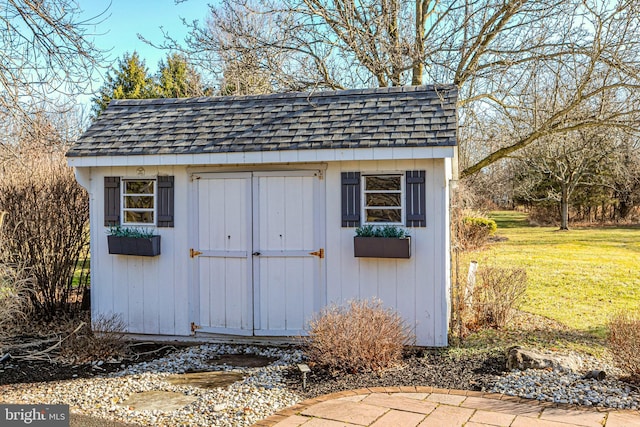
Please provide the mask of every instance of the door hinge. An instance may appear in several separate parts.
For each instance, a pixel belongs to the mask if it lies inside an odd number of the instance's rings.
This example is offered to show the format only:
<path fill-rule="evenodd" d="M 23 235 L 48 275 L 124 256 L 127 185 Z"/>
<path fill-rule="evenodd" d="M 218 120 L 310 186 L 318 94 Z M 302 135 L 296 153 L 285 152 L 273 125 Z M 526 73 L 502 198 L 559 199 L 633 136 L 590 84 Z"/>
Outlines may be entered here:
<path fill-rule="evenodd" d="M 309 255 L 317 256 L 318 257 L 322 259 L 324 258 L 325 254 L 324 248 L 320 248 L 318 251 L 310 252 Z"/>
<path fill-rule="evenodd" d="M 190 257 L 193 258 L 197 256 L 202 254 L 203 252 L 195 250 L 192 247 L 190 250 Z"/>
<path fill-rule="evenodd" d="M 197 332 L 195 331 L 201 328 L 201 326 L 195 324 L 195 322 L 191 322 L 191 332 L 193 333 Z"/>

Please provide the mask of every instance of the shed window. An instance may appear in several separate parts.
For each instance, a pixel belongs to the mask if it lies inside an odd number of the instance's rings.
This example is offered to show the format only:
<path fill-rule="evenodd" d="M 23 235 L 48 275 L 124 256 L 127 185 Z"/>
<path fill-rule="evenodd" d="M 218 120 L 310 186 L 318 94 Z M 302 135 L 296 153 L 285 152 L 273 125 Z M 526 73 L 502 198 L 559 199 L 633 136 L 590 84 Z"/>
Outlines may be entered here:
<path fill-rule="evenodd" d="M 156 219 L 156 179 L 123 179 L 122 192 L 122 225 L 155 225 Z"/>
<path fill-rule="evenodd" d="M 385 174 L 383 175 L 362 175 L 363 193 L 363 202 L 362 211 L 365 224 L 403 224 L 404 202 L 404 174 Z"/>

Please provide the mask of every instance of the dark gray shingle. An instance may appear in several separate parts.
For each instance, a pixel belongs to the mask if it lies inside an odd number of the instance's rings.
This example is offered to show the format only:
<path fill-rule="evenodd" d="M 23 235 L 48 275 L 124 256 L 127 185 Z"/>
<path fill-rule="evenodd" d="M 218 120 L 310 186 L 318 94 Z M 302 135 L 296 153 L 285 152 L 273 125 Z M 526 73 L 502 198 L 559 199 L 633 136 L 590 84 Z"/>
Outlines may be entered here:
<path fill-rule="evenodd" d="M 249 151 L 265 151 L 303 149 L 367 148 L 397 146 L 456 146 L 456 114 L 457 88 L 452 85 L 398 87 L 312 93 L 284 93 L 271 95 L 135 100 L 114 100 L 102 114 L 66 154 L 71 157 L 96 156 L 114 156 L 134 154 L 186 154 Z"/>

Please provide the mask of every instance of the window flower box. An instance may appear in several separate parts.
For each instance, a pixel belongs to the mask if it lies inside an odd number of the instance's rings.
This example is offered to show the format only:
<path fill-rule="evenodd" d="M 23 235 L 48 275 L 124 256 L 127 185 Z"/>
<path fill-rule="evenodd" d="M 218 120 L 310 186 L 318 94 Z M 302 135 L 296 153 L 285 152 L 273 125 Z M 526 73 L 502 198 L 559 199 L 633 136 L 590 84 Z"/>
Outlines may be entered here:
<path fill-rule="evenodd" d="M 111 235 L 106 237 L 108 238 L 108 244 L 109 254 L 133 255 L 142 256 L 149 256 L 151 257 L 160 255 L 160 241 L 161 235 L 156 235 L 144 238 L 142 237 L 131 237 L 113 236 Z"/>
<path fill-rule="evenodd" d="M 356 236 L 354 236 L 354 257 L 361 257 L 386 258 L 402 258 L 406 259 L 410 258 L 411 239 L 406 230 L 395 225 L 385 225 L 381 226 L 371 225 L 364 225 L 356 229 Z"/>
<path fill-rule="evenodd" d="M 117 226 L 111 228 L 107 237 L 109 254 L 131 255 L 140 256 L 147 256 L 151 257 L 160 255 L 161 243 L 161 236 L 152 234 L 148 231 Z"/>
<path fill-rule="evenodd" d="M 368 237 L 354 236 L 354 257 L 361 257 L 386 258 L 401 258 L 408 259 L 411 255 L 411 250 L 410 237 L 397 238 L 395 237 Z"/>

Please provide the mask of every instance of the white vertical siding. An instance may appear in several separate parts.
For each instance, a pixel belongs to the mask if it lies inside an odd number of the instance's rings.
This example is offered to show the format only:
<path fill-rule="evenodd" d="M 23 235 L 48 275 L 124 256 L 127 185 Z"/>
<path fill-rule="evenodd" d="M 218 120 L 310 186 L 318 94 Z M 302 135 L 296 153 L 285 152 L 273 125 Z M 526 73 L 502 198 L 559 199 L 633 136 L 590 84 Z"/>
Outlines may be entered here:
<path fill-rule="evenodd" d="M 329 164 L 327 171 L 326 215 L 327 239 L 326 263 L 327 269 L 327 301 L 339 303 L 354 298 L 379 297 L 387 307 L 396 309 L 414 330 L 417 344 L 428 346 L 443 346 L 447 344 L 449 270 L 448 265 L 449 252 L 448 231 L 448 177 L 444 159 L 338 162 Z M 409 228 L 412 238 L 411 259 L 394 259 L 355 258 L 353 254 L 353 239 L 355 228 L 341 228 L 340 172 L 408 171 L 406 170 L 426 170 L 427 227 L 421 228 Z"/>
<path fill-rule="evenodd" d="M 325 258 L 320 281 L 311 292 L 290 288 L 285 277 L 281 281 L 287 291 L 270 293 L 265 287 L 262 304 L 270 305 L 261 323 L 285 328 L 289 325 L 271 325 L 280 319 L 269 315 L 269 310 L 294 310 L 286 314 L 298 323 L 312 309 L 317 310 L 327 303 L 341 303 L 353 298 L 379 297 L 386 306 L 396 309 L 414 330 L 417 345 L 442 346 L 447 344 L 449 297 L 449 252 L 448 185 L 451 173 L 450 159 L 375 160 L 372 154 L 372 160 L 329 161 L 322 183 L 315 188 L 316 197 L 325 197 L 324 209 L 284 218 L 285 223 L 294 223 L 303 217 L 314 216 L 321 222 L 296 236 L 301 241 L 286 243 L 307 250 L 312 241 L 325 242 Z M 137 176 L 137 166 L 91 168 L 91 238 L 92 310 L 94 315 L 115 313 L 121 315 L 132 333 L 174 335 L 190 335 L 190 321 L 198 321 L 200 293 L 194 268 L 198 264 L 189 257 L 190 242 L 195 242 L 195 223 L 198 206 L 187 169 L 181 166 L 145 166 L 146 176 L 169 175 L 175 176 L 175 228 L 156 228 L 162 239 L 161 255 L 153 258 L 112 255 L 108 254 L 106 234 L 107 228 L 103 226 L 104 202 L 103 184 L 105 176 Z M 427 227 L 410 229 L 412 258 L 405 260 L 354 258 L 353 253 L 353 239 L 355 228 L 341 228 L 341 172 L 407 171 L 426 170 L 426 185 Z M 294 179 L 289 181 L 292 187 L 270 195 L 260 202 L 267 204 L 280 197 L 313 198 L 312 194 L 301 193 Z M 277 281 L 278 269 L 270 269 L 264 264 L 257 273 L 269 276 L 265 283 Z M 301 277 L 301 265 L 287 265 L 288 277 Z M 264 226 L 281 227 L 274 216 L 266 219 Z M 283 297 L 301 301 L 299 306 L 283 303 Z M 304 262 L 321 262 L 313 257 Z M 303 275 L 303 282 L 314 282 Z"/>
<path fill-rule="evenodd" d="M 104 176 L 136 177 L 138 165 L 133 167 L 92 168 L 90 189 L 91 207 L 91 276 L 92 316 L 116 314 L 120 315 L 128 326 L 127 332 L 149 334 L 186 335 L 190 334 L 190 323 L 188 309 L 188 270 L 190 260 L 188 242 L 187 176 L 186 169 L 182 167 L 159 167 L 145 166 L 145 176 L 153 177 L 158 174 L 175 176 L 175 228 L 155 228 L 156 232 L 161 235 L 161 255 L 156 257 L 139 257 L 108 254 L 107 237 L 108 227 L 104 226 Z"/>

